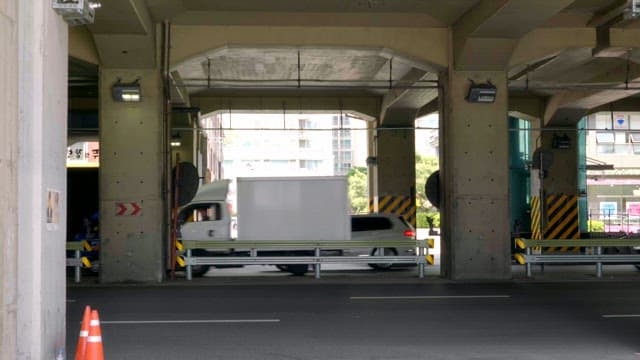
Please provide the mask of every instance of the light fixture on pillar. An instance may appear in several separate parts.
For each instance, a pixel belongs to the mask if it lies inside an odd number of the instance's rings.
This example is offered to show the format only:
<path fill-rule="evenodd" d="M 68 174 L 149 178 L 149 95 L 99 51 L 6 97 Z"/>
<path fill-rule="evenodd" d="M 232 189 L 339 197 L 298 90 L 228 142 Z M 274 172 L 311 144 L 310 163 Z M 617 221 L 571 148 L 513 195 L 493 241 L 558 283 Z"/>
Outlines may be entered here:
<path fill-rule="evenodd" d="M 112 87 L 112 96 L 114 101 L 121 102 L 141 102 L 141 92 L 140 79 L 136 79 L 136 80 L 130 83 L 122 83 L 120 78 Z"/>
<path fill-rule="evenodd" d="M 478 84 L 471 80 L 471 84 L 466 100 L 471 103 L 494 103 L 496 98 L 497 92 L 497 88 L 489 81 L 483 84 Z"/>
<path fill-rule="evenodd" d="M 552 142 L 552 147 L 555 149 L 569 149 L 571 146 L 571 140 L 567 134 L 560 135 L 554 134 Z"/>
<path fill-rule="evenodd" d="M 171 147 L 180 147 L 181 145 L 181 137 L 179 133 L 173 133 L 171 139 L 170 143 Z"/>

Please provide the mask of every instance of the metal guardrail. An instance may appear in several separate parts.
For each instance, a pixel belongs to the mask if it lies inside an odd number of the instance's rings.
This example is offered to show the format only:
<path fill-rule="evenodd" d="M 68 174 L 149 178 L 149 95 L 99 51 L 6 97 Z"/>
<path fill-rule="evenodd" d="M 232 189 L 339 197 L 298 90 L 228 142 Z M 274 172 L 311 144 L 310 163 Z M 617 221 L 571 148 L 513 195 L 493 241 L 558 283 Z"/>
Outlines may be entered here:
<path fill-rule="evenodd" d="M 518 263 L 526 266 L 527 277 L 532 277 L 532 264 L 559 263 L 594 263 L 596 267 L 596 275 L 598 278 L 602 277 L 604 263 L 640 263 L 640 254 L 603 254 L 603 248 L 622 247 L 640 247 L 640 239 L 618 239 L 602 238 L 580 239 L 555 239 L 543 240 L 523 239 L 519 238 L 515 240 L 518 248 L 525 250 L 525 254 L 514 254 L 515 258 Z M 533 248 L 549 248 L 551 247 L 581 247 L 580 253 L 565 253 L 561 254 L 549 253 L 545 254 L 541 251 L 538 253 L 534 253 Z"/>
<path fill-rule="evenodd" d="M 81 257 L 81 252 L 84 250 L 90 251 L 91 247 L 87 241 L 84 240 L 82 241 L 66 242 L 66 250 L 75 252 L 73 258 L 66 258 L 66 267 L 74 267 L 74 281 L 78 284 L 81 280 L 81 270 L 83 266 L 90 267 L 91 265 L 86 257 Z"/>
<path fill-rule="evenodd" d="M 186 269 L 186 276 L 188 280 L 192 280 L 192 265 L 244 265 L 261 264 L 265 265 L 288 264 L 313 264 L 315 269 L 315 277 L 320 279 L 321 263 L 405 263 L 418 264 L 419 270 L 419 277 L 423 278 L 426 264 L 433 264 L 433 256 L 428 254 L 428 248 L 434 248 L 434 239 L 427 239 L 423 240 L 352 240 L 338 241 L 334 240 L 320 241 L 299 240 L 251 241 L 240 240 L 232 241 L 225 240 L 213 241 L 181 240 L 181 244 L 184 250 L 183 264 Z M 320 251 L 325 250 L 347 249 L 349 248 L 417 248 L 418 252 L 414 255 L 400 255 L 352 256 L 322 256 Z M 192 249 L 225 250 L 232 249 L 236 251 L 248 251 L 249 256 L 243 257 L 210 256 L 202 257 L 192 257 Z M 258 251 L 267 250 L 314 250 L 314 256 L 258 256 Z"/>

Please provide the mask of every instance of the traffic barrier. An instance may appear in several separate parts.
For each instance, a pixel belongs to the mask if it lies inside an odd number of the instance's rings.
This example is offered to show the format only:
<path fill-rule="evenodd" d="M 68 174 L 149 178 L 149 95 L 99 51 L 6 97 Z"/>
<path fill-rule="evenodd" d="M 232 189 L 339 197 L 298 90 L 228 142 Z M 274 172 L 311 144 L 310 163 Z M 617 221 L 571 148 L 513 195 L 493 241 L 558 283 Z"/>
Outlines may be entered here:
<path fill-rule="evenodd" d="M 224 240 L 212 241 L 182 240 L 185 251 L 184 256 L 179 256 L 178 261 L 186 264 L 186 276 L 188 280 L 192 279 L 191 267 L 195 265 L 263 265 L 296 264 L 313 264 L 315 268 L 315 277 L 320 279 L 321 263 L 393 263 L 418 264 L 419 277 L 424 278 L 425 264 L 433 264 L 434 260 L 433 256 L 428 253 L 428 249 L 434 247 L 434 239 L 416 240 L 352 240 L 338 241 L 334 240 L 318 241 L 300 240 L 296 241 L 288 240 L 269 241 L 265 240 L 247 241 L 240 240 L 232 241 Z M 363 256 L 321 256 L 321 250 L 368 248 L 372 249 L 387 248 L 412 248 L 417 249 L 416 255 L 385 255 Z M 224 256 L 192 256 L 192 249 L 229 250 L 231 247 L 236 251 L 246 250 L 249 256 L 228 257 Z M 295 251 L 302 250 L 313 251 L 314 256 L 258 256 L 258 252 L 264 250 L 288 250 Z"/>
<path fill-rule="evenodd" d="M 378 198 L 378 213 L 395 215 L 397 216 L 401 216 L 410 224 L 415 228 L 416 226 L 416 207 L 412 197 L 401 195 L 384 195 Z M 369 209 L 370 213 L 375 213 L 374 201 L 372 199 L 369 204 Z"/>
<path fill-rule="evenodd" d="M 84 312 L 80 330 L 79 335 L 75 358 L 75 360 L 84 360 L 86 351 L 87 342 L 87 338 L 89 333 L 89 329 L 91 309 L 90 306 L 86 306 Z"/>
<path fill-rule="evenodd" d="M 85 240 L 81 241 L 66 242 L 66 251 L 73 251 L 73 257 L 69 258 L 66 258 L 66 267 L 74 267 L 74 281 L 78 284 L 81 280 L 81 270 L 83 267 L 87 268 L 91 268 L 92 265 L 89 259 L 80 255 L 82 251 L 91 251 L 92 249 L 90 244 Z"/>
<path fill-rule="evenodd" d="M 97 310 L 92 310 L 88 336 L 87 341 L 86 351 L 85 355 L 84 360 L 104 360 L 103 348 L 100 325 L 99 316 Z"/>
<path fill-rule="evenodd" d="M 546 220 L 544 234 L 544 239 L 580 239 L 580 234 L 579 219 L 578 196 L 573 196 L 562 194 L 548 194 L 545 199 L 546 209 Z M 566 252 L 568 251 L 577 252 L 581 251 L 579 247 L 571 246 L 564 246 L 559 249 L 555 247 L 548 247 L 549 251 L 558 251 Z"/>
<path fill-rule="evenodd" d="M 580 239 L 550 239 L 540 240 L 516 238 L 516 247 L 525 250 L 525 254 L 515 254 L 515 259 L 519 264 L 526 265 L 527 278 L 532 276 L 532 264 L 559 263 L 565 264 L 569 263 L 576 264 L 593 263 L 596 267 L 596 276 L 601 278 L 603 271 L 603 264 L 608 263 L 640 263 L 640 254 L 626 254 L 622 253 L 608 254 L 603 254 L 603 249 L 610 248 L 617 248 L 621 247 L 628 248 L 640 247 L 640 239 L 618 239 L 602 238 Z M 583 250 L 578 253 L 547 253 L 533 254 L 532 249 L 537 247 L 551 247 L 555 248 L 562 247 L 576 247 Z"/>

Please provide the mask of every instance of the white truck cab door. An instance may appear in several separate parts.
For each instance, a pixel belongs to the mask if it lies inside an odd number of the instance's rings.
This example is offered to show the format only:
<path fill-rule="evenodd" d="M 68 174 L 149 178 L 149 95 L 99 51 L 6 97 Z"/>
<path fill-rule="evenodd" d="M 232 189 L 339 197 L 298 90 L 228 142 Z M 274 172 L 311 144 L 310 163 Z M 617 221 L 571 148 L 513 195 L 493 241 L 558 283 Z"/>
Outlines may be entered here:
<path fill-rule="evenodd" d="M 180 226 L 179 231 L 181 239 L 188 240 L 230 240 L 230 219 L 224 203 L 218 202 L 213 203 L 199 204 L 194 204 L 182 210 L 179 217 L 183 222 Z"/>

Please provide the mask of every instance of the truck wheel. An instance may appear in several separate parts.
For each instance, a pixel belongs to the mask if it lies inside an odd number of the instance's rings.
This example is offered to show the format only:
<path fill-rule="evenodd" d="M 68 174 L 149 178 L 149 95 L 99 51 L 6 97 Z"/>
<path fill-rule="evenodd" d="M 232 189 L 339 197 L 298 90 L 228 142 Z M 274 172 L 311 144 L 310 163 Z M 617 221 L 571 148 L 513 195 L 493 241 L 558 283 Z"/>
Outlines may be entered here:
<path fill-rule="evenodd" d="M 210 267 L 209 265 L 196 265 L 191 267 L 193 277 L 201 277 L 207 273 Z M 202 249 L 194 249 L 196 250 L 192 250 L 192 255 L 198 257 L 203 257 L 208 255 L 207 251 Z M 186 272 L 186 267 L 185 270 Z"/>
<path fill-rule="evenodd" d="M 386 270 L 390 269 L 393 265 L 393 263 L 370 263 L 369 266 L 370 267 L 377 270 Z M 398 254 L 396 249 L 394 248 L 384 248 L 383 251 L 383 255 L 388 256 L 395 256 Z M 379 256 L 380 254 L 380 248 L 374 248 L 371 252 L 371 256 Z"/>
<path fill-rule="evenodd" d="M 284 271 L 290 272 L 292 275 L 301 276 L 305 275 L 307 273 L 308 269 L 308 264 L 291 264 L 289 265 L 280 265 L 285 269 Z"/>

